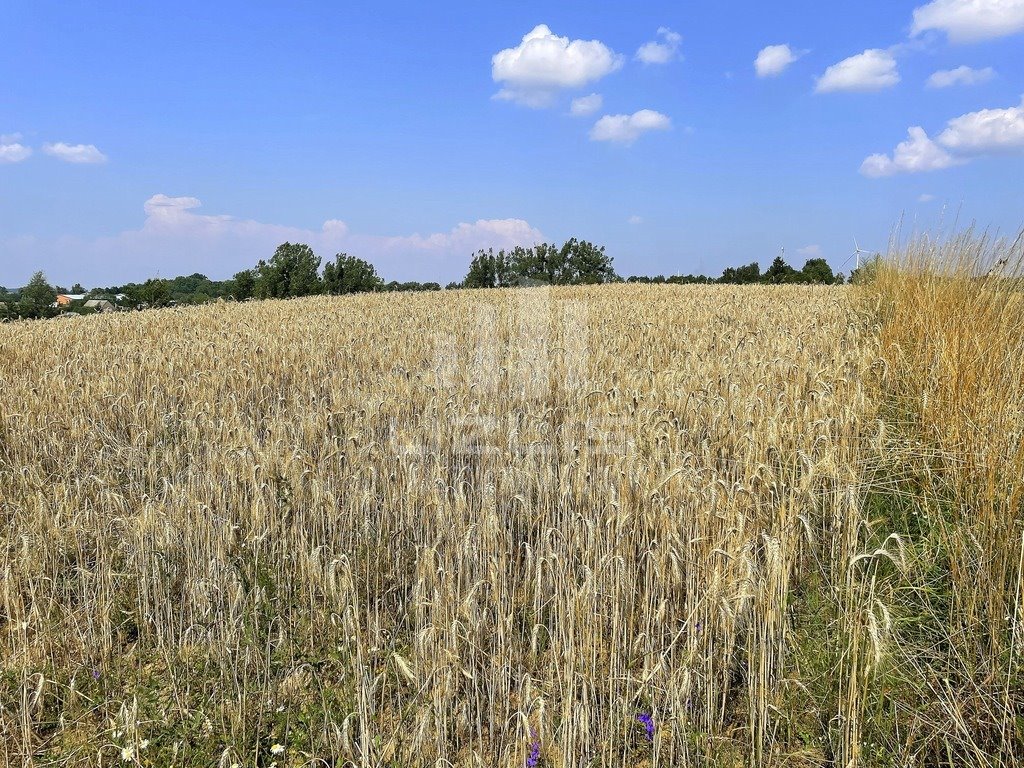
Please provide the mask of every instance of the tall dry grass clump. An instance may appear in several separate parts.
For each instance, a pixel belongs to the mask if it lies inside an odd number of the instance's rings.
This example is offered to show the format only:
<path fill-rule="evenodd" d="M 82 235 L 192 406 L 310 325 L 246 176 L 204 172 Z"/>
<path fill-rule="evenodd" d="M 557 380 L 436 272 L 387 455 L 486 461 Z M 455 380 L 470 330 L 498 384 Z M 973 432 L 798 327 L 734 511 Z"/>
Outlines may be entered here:
<path fill-rule="evenodd" d="M 1022 564 L 1024 560 L 1024 440 L 1024 281 L 1022 277 L 1022 240 L 997 240 L 969 232 L 945 240 L 919 239 L 879 265 L 876 279 L 862 295 L 878 319 L 880 354 L 886 369 L 880 381 L 880 427 L 873 460 L 877 463 L 868 503 L 884 531 L 900 534 L 909 545 L 909 569 L 889 580 L 898 627 L 882 707 L 876 719 L 891 752 L 929 765 L 1019 765 L 1024 763 L 1024 685 L 1021 680 Z"/>
<path fill-rule="evenodd" d="M 849 765 L 861 758 L 872 690 L 890 626 L 879 576 L 887 561 L 870 537 L 861 502 L 863 442 L 874 430 L 876 337 L 845 289 L 619 286 L 359 297 L 217 306 L 0 326 L 0 765 L 41 765 L 519 766 Z M 1003 565 L 985 562 L 995 580 Z M 989 615 L 975 600 L 971 616 Z"/>

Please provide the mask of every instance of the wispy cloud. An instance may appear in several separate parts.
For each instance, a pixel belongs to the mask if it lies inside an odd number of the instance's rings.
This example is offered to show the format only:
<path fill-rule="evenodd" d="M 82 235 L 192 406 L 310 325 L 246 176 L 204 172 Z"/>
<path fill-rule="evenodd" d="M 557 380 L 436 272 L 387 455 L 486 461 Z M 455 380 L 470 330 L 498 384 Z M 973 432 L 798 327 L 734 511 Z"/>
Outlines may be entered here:
<path fill-rule="evenodd" d="M 657 31 L 657 40 L 646 42 L 636 52 L 635 58 L 645 64 L 666 64 L 680 58 L 679 51 L 682 39 L 681 35 L 667 27 L 660 27 Z"/>
<path fill-rule="evenodd" d="M 622 114 L 616 115 L 606 115 L 599 119 L 590 131 L 590 138 L 595 141 L 605 141 L 630 145 L 645 133 L 652 131 L 664 131 L 671 128 L 671 119 L 665 115 L 651 109 L 644 109 L 629 115 Z"/>
<path fill-rule="evenodd" d="M 28 158 L 32 153 L 32 149 L 21 143 L 22 135 L 18 133 L 0 135 L 0 163 L 18 163 Z"/>
<path fill-rule="evenodd" d="M 960 85 L 969 86 L 982 84 L 990 81 L 995 77 L 996 73 L 994 69 L 990 67 L 979 69 L 975 69 L 968 66 L 961 66 L 954 69 L 937 71 L 930 76 L 927 82 L 928 88 L 939 89 Z"/>
<path fill-rule="evenodd" d="M 586 96 L 578 97 L 571 102 L 570 113 L 575 116 L 584 116 L 592 114 L 600 110 L 603 105 L 603 98 L 601 94 L 593 93 Z"/>
<path fill-rule="evenodd" d="M 827 68 L 824 74 L 818 78 L 816 89 L 817 93 L 826 93 L 842 91 L 865 92 L 876 91 L 895 86 L 900 80 L 895 58 L 890 51 L 879 49 L 869 49 L 861 53 L 843 60 Z"/>
<path fill-rule="evenodd" d="M 389 279 L 437 280 L 462 276 L 472 253 L 481 248 L 509 248 L 519 245 L 531 245 L 545 239 L 542 233 L 523 219 L 483 219 L 458 224 L 449 230 L 434 233 L 401 235 L 376 235 L 352 232 L 344 221 L 330 218 L 318 229 L 308 229 L 233 217 L 200 213 L 201 203 L 196 197 L 155 194 L 143 203 L 145 218 L 140 227 L 96 239 L 19 237 L 0 242 L 0 254 L 12 262 L 36 265 L 54 275 L 94 275 L 97 282 L 121 282 L 151 277 L 158 268 L 164 274 L 201 272 L 214 277 L 226 277 L 255 263 L 256 259 L 270 257 L 277 245 L 286 241 L 307 243 L 325 259 L 342 250 L 370 260 Z"/>
<path fill-rule="evenodd" d="M 44 153 L 66 162 L 78 164 L 97 164 L 106 162 L 108 158 L 95 145 L 89 144 L 80 144 L 72 145 L 62 142 L 44 144 L 42 148 Z"/>

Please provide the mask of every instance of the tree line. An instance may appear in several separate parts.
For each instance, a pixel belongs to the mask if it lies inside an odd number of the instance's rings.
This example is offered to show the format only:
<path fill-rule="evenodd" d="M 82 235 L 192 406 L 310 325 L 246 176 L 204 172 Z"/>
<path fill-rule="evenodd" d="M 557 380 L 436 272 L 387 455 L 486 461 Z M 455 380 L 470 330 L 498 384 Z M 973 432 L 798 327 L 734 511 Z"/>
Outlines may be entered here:
<path fill-rule="evenodd" d="M 769 267 L 762 273 L 759 263 L 755 262 L 739 267 L 727 267 L 719 278 L 702 275 L 644 276 L 631 276 L 625 281 L 634 283 L 669 284 L 830 284 L 837 285 L 844 284 L 846 279 L 843 273 L 835 273 L 824 258 L 809 258 L 801 269 L 795 269 L 780 256 L 775 258 Z M 860 276 L 855 268 L 851 274 L 851 281 L 856 281 Z"/>
<path fill-rule="evenodd" d="M 42 272 L 37 272 L 25 287 L 13 291 L 0 286 L 0 319 L 49 317 L 64 312 L 85 313 L 84 300 L 102 298 L 123 309 L 163 307 L 179 304 L 199 304 L 219 299 L 247 300 L 372 292 L 442 290 L 439 282 L 384 282 L 370 262 L 341 252 L 325 264 L 307 244 L 285 242 L 278 247 L 272 256 L 224 281 L 213 280 L 200 273 L 168 279 L 154 277 L 143 282 L 87 289 L 76 283 L 71 289 L 51 285 Z M 763 273 L 758 262 L 725 269 L 719 278 L 702 275 L 644 276 L 619 277 L 613 267 L 613 260 L 604 247 L 572 237 L 561 245 L 542 243 L 529 248 L 517 247 L 507 250 L 478 250 L 472 257 L 464 280 L 447 284 L 446 289 L 508 287 L 538 285 L 572 285 L 620 282 L 659 284 L 783 284 L 788 283 L 843 284 L 843 273 L 835 274 L 824 258 L 809 258 L 800 270 L 793 268 L 779 255 Z M 84 295 L 85 299 L 60 308 L 54 306 L 58 294 Z M 855 269 L 851 279 L 859 277 Z"/>
<path fill-rule="evenodd" d="M 560 246 L 543 243 L 530 248 L 516 247 L 510 251 L 500 250 L 496 253 L 492 249 L 478 251 L 471 261 L 468 272 L 462 283 L 450 287 L 479 288 L 506 287 L 535 284 L 558 285 L 593 284 L 619 281 L 612 265 L 612 258 L 607 255 L 603 246 L 598 247 L 589 242 L 572 238 Z"/>

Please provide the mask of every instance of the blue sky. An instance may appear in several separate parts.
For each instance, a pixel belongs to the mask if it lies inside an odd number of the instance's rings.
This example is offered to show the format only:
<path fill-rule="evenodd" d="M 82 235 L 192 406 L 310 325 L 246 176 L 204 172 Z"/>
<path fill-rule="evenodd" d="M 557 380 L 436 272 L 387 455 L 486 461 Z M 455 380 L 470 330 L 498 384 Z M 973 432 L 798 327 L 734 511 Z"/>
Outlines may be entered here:
<path fill-rule="evenodd" d="M 20 285 L 39 267 L 55 282 L 92 285 L 199 271 L 220 279 L 255 263 L 285 239 L 308 241 L 325 260 L 340 250 L 372 260 L 386 279 L 458 279 L 477 247 L 581 237 L 606 245 L 620 274 L 718 272 L 727 265 L 771 260 L 782 246 L 795 264 L 818 253 L 848 272 L 854 236 L 866 247 L 882 248 L 901 217 L 906 231 L 950 229 L 958 220 L 1012 234 L 1024 219 L 1024 0 L 954 0 L 846 3 L 796 2 L 644 3 L 618 7 L 579 2 L 443 3 L 236 2 L 156 4 L 8 0 L 0 24 L 0 285 Z"/>

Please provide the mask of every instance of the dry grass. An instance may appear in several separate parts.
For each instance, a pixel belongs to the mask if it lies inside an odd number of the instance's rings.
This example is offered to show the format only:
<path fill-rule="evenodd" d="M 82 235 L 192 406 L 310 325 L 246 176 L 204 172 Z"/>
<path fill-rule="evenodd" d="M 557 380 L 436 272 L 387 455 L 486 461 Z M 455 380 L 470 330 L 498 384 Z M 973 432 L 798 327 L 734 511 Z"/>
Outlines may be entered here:
<path fill-rule="evenodd" d="M 878 430 L 885 394 L 918 370 L 891 331 L 880 332 L 864 306 L 885 307 L 887 328 L 911 306 L 901 294 L 860 298 L 848 288 L 622 286 L 308 299 L 0 326 L 0 737 L 0 765 L 298 766 L 523 766 L 536 739 L 542 766 L 852 765 L 925 755 L 930 715 L 884 714 L 886 679 L 901 679 L 911 641 L 900 620 L 906 581 L 921 573 L 913 532 L 901 530 L 877 470 L 911 431 Z M 977 583 L 964 611 L 985 622 L 1019 599 L 1019 567 L 1001 555 L 985 561 L 984 587 L 1006 580 L 999 609 L 987 610 Z M 1017 535 L 993 516 L 958 539 L 966 559 L 968 536 L 997 535 L 1008 553 Z M 1004 634 L 976 650 L 1001 675 L 1007 647 Z M 977 575 L 977 553 L 953 577 L 968 585 Z M 985 688 L 970 706 L 1008 707 Z M 649 742 L 637 714 L 651 713 L 655 737 Z M 933 456 L 959 446 L 938 436 Z"/>
<path fill-rule="evenodd" d="M 1024 547 L 1024 282 L 1021 278 L 1023 240 L 1000 241 L 970 232 L 945 240 L 919 239 L 885 264 L 867 295 L 880 317 L 880 344 L 887 371 L 880 381 L 883 406 L 878 444 L 880 492 L 886 499 L 886 524 L 908 541 L 906 573 L 892 581 L 895 611 L 902 621 L 890 659 L 892 680 L 907 711 L 899 720 L 905 732 L 893 734 L 892 749 L 932 764 L 1021 765 L 1024 761 L 1024 687 L 1020 631 Z"/>

